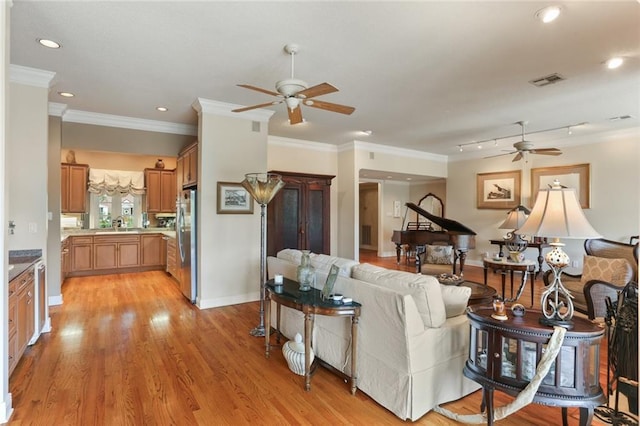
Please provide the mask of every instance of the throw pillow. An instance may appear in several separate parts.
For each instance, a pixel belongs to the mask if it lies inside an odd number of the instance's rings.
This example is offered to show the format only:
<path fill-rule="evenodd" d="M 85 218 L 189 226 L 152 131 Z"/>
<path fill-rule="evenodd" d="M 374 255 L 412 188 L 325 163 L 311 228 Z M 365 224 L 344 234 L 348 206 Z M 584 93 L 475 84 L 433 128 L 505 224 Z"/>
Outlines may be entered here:
<path fill-rule="evenodd" d="M 433 245 L 426 245 L 426 250 L 425 263 L 430 264 L 453 264 L 453 246 Z"/>
<path fill-rule="evenodd" d="M 581 281 L 583 285 L 592 280 L 597 280 L 607 282 L 613 284 L 622 286 L 628 283 L 633 277 L 633 270 L 627 259 L 617 258 L 613 259 L 586 255 L 584 256 L 583 271 Z"/>

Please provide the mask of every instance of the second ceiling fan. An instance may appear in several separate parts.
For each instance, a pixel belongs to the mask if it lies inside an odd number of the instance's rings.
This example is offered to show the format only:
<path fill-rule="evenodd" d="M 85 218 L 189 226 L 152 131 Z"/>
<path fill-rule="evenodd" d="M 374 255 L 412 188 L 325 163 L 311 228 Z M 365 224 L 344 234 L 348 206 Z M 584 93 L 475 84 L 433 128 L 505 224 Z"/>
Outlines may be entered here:
<path fill-rule="evenodd" d="M 513 144 L 513 146 L 516 150 L 492 156 L 486 157 L 484 158 L 490 158 L 507 155 L 516 154 L 512 161 L 513 162 L 519 161 L 524 158 L 526 159 L 526 155 L 530 154 L 549 155 L 557 156 L 562 154 L 561 150 L 557 148 L 550 148 L 534 149 L 533 143 L 525 140 L 525 121 L 519 121 L 515 123 L 520 125 L 522 129 L 522 140 Z"/>
<path fill-rule="evenodd" d="M 354 107 L 347 106 L 328 102 L 315 99 L 316 97 L 339 91 L 338 89 L 329 83 L 323 83 L 310 87 L 304 81 L 294 78 L 294 56 L 299 51 L 299 46 L 295 44 L 288 44 L 283 48 L 291 57 L 291 78 L 276 82 L 276 92 L 269 90 L 246 84 L 239 84 L 238 86 L 268 94 L 280 98 L 279 100 L 236 109 L 232 112 L 239 112 L 285 103 L 287 107 L 289 119 L 291 125 L 297 124 L 303 122 L 301 107 L 302 104 L 311 107 L 333 112 L 349 115 L 355 111 Z"/>

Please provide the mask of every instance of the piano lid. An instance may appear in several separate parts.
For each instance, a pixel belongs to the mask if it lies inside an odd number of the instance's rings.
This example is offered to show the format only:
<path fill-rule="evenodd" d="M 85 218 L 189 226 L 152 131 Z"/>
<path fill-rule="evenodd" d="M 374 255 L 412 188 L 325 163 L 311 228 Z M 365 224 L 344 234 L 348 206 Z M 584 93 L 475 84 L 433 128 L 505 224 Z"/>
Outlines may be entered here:
<path fill-rule="evenodd" d="M 408 202 L 405 205 L 412 210 L 429 220 L 440 226 L 447 231 L 454 234 L 476 235 L 476 233 L 467 227 L 454 220 L 448 219 L 442 217 L 436 216 L 426 211 L 414 203 Z"/>

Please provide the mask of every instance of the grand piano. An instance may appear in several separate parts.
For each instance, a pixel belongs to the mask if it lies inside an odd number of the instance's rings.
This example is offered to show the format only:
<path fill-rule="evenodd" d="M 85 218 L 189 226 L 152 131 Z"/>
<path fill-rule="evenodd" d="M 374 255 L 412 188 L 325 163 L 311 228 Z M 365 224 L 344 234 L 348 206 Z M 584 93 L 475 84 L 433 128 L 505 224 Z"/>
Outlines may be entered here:
<path fill-rule="evenodd" d="M 459 259 L 460 263 L 460 273 L 462 275 L 467 252 L 470 249 L 475 248 L 475 237 L 476 233 L 467 227 L 454 220 L 448 219 L 431 214 L 414 203 L 408 202 L 405 206 L 425 218 L 427 222 L 422 221 L 414 222 L 408 222 L 405 229 L 406 213 L 403 222 L 403 230 L 393 230 L 392 242 L 396 243 L 397 261 L 400 264 L 402 245 L 408 245 L 416 254 L 416 271 L 418 274 L 421 270 L 421 259 L 420 255 L 424 250 L 425 244 L 444 243 L 448 243 L 454 247 L 454 260 L 452 269 L 454 274 L 456 273 L 456 264 Z M 443 230 L 434 230 L 430 223 L 438 225 Z"/>

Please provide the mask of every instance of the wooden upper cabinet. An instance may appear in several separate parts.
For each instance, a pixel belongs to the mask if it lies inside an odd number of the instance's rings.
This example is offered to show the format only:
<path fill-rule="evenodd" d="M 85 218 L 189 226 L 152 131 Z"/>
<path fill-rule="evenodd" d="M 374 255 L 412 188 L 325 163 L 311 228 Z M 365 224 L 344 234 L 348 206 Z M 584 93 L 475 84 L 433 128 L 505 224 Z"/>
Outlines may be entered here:
<path fill-rule="evenodd" d="M 299 173 L 281 172 L 276 171 L 271 173 L 281 174 L 285 185 L 268 205 L 267 224 L 267 255 L 276 255 L 278 251 L 287 248 L 309 250 L 315 253 L 330 254 L 330 185 L 334 176 Z"/>
<path fill-rule="evenodd" d="M 77 164 L 61 163 L 61 213 L 85 213 L 87 210 L 87 189 L 88 173 L 89 165 Z"/>
<path fill-rule="evenodd" d="M 182 170 L 181 176 L 177 179 L 182 181 L 182 185 L 180 189 L 185 188 L 189 188 L 197 185 L 198 181 L 198 145 L 197 142 L 182 150 L 178 158 L 178 168 Z"/>
<path fill-rule="evenodd" d="M 172 212 L 176 212 L 176 177 L 175 170 L 151 169 L 145 169 L 146 203 L 146 211 L 149 213 Z"/>

